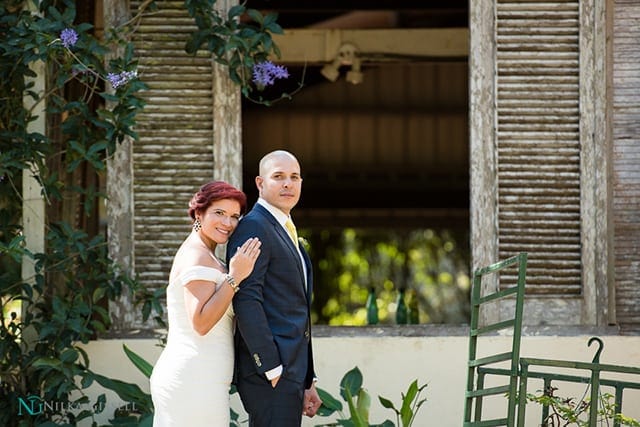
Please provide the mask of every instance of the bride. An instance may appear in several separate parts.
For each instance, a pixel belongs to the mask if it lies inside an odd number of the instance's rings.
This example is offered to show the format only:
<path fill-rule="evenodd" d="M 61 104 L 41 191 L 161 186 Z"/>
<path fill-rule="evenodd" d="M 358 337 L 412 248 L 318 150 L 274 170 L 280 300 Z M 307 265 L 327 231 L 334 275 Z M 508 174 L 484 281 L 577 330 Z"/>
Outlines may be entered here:
<path fill-rule="evenodd" d="M 154 407 L 154 427 L 177 426 L 229 427 L 229 390 L 233 372 L 234 357 L 233 334 L 233 310 L 231 302 L 241 283 L 251 272 L 260 253 L 261 242 L 256 238 L 248 239 L 229 262 L 228 269 L 214 254 L 217 245 L 226 243 L 246 209 L 246 197 L 243 192 L 222 181 L 214 181 L 203 185 L 190 201 L 188 212 L 193 221 L 193 230 L 181 245 L 174 258 L 166 291 L 168 324 L 167 344 L 155 365 L 150 380 L 151 391 Z"/>

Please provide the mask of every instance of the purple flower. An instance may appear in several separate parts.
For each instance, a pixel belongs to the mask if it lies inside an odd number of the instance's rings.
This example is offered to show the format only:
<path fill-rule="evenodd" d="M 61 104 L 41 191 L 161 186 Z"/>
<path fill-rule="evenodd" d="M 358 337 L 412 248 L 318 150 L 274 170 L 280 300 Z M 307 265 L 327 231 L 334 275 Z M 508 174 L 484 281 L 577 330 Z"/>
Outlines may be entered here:
<path fill-rule="evenodd" d="M 137 71 L 123 71 L 117 74 L 115 73 L 107 73 L 107 79 L 115 89 L 125 84 L 131 80 L 137 77 Z"/>
<path fill-rule="evenodd" d="M 78 39 L 78 35 L 75 30 L 74 30 L 70 28 L 65 28 L 60 34 L 60 38 L 64 47 L 68 49 L 72 46 L 74 46 Z"/>
<path fill-rule="evenodd" d="M 265 61 L 254 65 L 253 70 L 253 82 L 260 86 L 268 86 L 274 84 L 275 80 L 278 79 L 288 78 L 289 74 L 287 70 L 284 66 L 275 65 L 270 61 Z"/>

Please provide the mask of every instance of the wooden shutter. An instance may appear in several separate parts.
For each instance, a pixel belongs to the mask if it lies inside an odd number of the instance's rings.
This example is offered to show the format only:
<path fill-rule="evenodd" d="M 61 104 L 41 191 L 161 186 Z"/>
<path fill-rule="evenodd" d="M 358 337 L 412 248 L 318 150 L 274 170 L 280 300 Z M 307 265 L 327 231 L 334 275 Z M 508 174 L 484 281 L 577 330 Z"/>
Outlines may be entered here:
<path fill-rule="evenodd" d="M 496 104 L 497 158 L 498 248 L 500 260 L 524 251 L 529 253 L 527 273 L 527 294 L 571 295 L 581 293 L 580 163 L 579 104 L 579 1 L 514 1 L 496 0 Z M 516 283 L 516 276 L 504 281 Z"/>
<path fill-rule="evenodd" d="M 640 246 L 640 83 L 640 4 L 636 1 L 628 1 L 616 0 L 614 7 L 613 69 L 613 155 L 614 195 L 613 199 L 614 211 L 614 243 L 616 298 L 616 317 L 623 330 L 631 330 L 640 331 Z"/>
<path fill-rule="evenodd" d="M 159 10 L 144 16 L 135 34 L 135 53 L 139 61 L 139 73 L 150 89 L 142 94 L 147 103 L 143 111 L 138 117 L 137 130 L 141 139 L 133 147 L 135 260 L 136 274 L 145 286 L 153 288 L 166 286 L 173 256 L 182 241 L 190 231 L 190 219 L 187 214 L 189 200 L 198 187 L 213 178 L 213 119 L 212 60 L 208 53 L 194 57 L 184 52 L 185 43 L 194 26 L 181 1 L 156 1 Z M 140 2 L 132 1 L 131 5 L 134 16 Z"/>

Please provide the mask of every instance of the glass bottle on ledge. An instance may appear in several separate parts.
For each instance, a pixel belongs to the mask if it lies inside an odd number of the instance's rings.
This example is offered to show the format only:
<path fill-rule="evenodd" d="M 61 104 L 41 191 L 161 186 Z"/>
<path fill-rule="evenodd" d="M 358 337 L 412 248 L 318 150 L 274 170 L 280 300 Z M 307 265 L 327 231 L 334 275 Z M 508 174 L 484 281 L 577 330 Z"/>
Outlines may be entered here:
<path fill-rule="evenodd" d="M 378 313 L 377 298 L 375 294 L 375 290 L 374 287 L 370 287 L 369 292 L 367 299 L 366 304 L 367 324 L 372 325 L 378 324 L 379 320 Z"/>
<path fill-rule="evenodd" d="M 408 324 L 408 308 L 405 301 L 405 288 L 400 288 L 398 294 L 396 305 L 396 324 Z"/>

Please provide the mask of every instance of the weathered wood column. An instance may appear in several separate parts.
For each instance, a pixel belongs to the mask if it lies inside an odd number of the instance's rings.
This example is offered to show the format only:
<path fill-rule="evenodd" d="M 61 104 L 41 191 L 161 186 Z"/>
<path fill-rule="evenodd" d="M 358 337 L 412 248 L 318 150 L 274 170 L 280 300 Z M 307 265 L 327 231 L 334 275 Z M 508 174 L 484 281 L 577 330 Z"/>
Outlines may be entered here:
<path fill-rule="evenodd" d="M 611 175 L 607 172 L 610 168 L 611 151 L 606 118 L 607 105 L 606 82 L 606 19 L 605 2 L 593 1 L 582 1 L 581 5 L 580 24 L 580 115 L 581 169 L 582 251 L 582 306 L 580 323 L 584 325 L 597 325 L 604 326 L 608 324 L 610 307 L 608 300 L 613 289 L 609 289 L 608 266 L 612 249 L 608 236 L 611 232 Z"/>
<path fill-rule="evenodd" d="M 124 141 L 117 147 L 116 151 L 107 161 L 107 180 L 106 184 L 107 198 L 106 208 L 107 214 L 107 233 L 109 252 L 110 257 L 121 267 L 126 274 L 133 275 L 134 271 L 133 220 L 133 183 L 132 160 L 132 141 L 130 137 L 126 137 Z M 133 324 L 135 320 L 132 297 L 125 291 L 119 300 L 111 303 L 109 309 L 112 322 L 112 329 L 117 332 L 129 329 Z M 129 20 L 128 0 L 105 0 L 103 4 L 104 22 L 104 28 L 114 28 Z M 108 55 L 105 61 L 122 53 L 121 51 L 115 51 Z"/>
<path fill-rule="evenodd" d="M 469 4 L 470 37 L 469 64 L 470 108 L 469 112 L 470 136 L 470 186 L 471 202 L 470 219 L 472 258 L 471 272 L 478 268 L 496 262 L 498 257 L 497 234 L 497 181 L 495 147 L 495 53 L 494 26 L 495 19 L 493 2 L 473 2 Z M 484 280 L 482 294 L 495 292 L 498 285 L 496 278 L 492 275 Z M 499 315 L 498 309 L 481 313 L 480 324 L 495 323 Z"/>
<path fill-rule="evenodd" d="M 241 96 L 240 89 L 229 77 L 227 68 L 215 61 L 212 73 L 214 94 L 213 117 L 213 134 L 214 178 L 226 181 L 235 186 L 242 188 L 242 173 Z M 223 16 L 232 7 L 238 4 L 238 0 L 217 0 L 216 7 L 220 9 Z M 253 183 L 244 183 L 249 186 Z"/>

